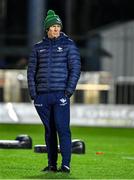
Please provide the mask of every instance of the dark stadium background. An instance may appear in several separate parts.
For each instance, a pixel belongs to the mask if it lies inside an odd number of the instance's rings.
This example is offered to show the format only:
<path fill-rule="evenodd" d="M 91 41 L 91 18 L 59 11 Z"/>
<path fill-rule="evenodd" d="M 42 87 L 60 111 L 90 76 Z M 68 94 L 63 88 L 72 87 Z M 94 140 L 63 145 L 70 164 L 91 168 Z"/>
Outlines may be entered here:
<path fill-rule="evenodd" d="M 77 43 L 80 48 L 84 48 L 87 40 L 85 35 L 89 32 L 94 30 L 108 25 L 113 23 L 119 23 L 127 21 L 134 19 L 134 13 L 133 9 L 134 5 L 134 1 L 130 0 L 126 1 L 127 0 L 72 0 L 74 1 L 68 0 L 59 0 L 57 1 L 49 0 L 44 2 L 45 6 L 44 11 L 44 17 L 48 9 L 54 9 L 58 13 L 62 20 L 64 26 L 63 31 L 68 34 L 75 39 Z M 30 12 L 30 8 L 34 1 L 30 0 L 7 0 L 4 8 L 6 9 L 3 16 L 1 16 L 0 27 L 0 37 L 1 41 L 0 45 L 1 49 L 0 59 L 5 59 L 5 66 L 2 68 L 15 68 L 18 60 L 23 56 L 28 57 L 30 48 L 28 42 L 28 20 Z M 97 60 L 93 62 L 90 66 L 86 66 L 86 60 L 83 56 L 82 66 L 82 70 L 87 71 L 101 70 L 101 63 Z M 9 47 L 13 47 L 10 50 Z"/>

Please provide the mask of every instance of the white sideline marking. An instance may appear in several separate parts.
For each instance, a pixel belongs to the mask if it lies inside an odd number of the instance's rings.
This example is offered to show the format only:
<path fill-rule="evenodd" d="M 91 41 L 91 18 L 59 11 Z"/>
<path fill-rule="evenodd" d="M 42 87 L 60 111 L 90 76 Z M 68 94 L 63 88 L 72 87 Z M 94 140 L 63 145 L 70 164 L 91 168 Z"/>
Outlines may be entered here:
<path fill-rule="evenodd" d="M 134 157 L 122 157 L 122 159 L 134 160 Z"/>
<path fill-rule="evenodd" d="M 17 114 L 14 108 L 13 103 L 7 103 L 6 106 L 8 113 L 9 117 L 15 122 L 19 122 L 19 119 Z"/>

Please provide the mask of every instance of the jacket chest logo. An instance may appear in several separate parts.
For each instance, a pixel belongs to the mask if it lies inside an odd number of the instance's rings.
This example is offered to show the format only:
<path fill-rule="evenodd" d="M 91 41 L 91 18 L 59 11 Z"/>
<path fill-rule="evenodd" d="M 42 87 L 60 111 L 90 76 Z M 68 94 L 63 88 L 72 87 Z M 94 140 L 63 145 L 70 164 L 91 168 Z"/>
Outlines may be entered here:
<path fill-rule="evenodd" d="M 63 48 L 62 47 L 58 47 L 57 50 L 57 52 L 63 52 Z"/>
<path fill-rule="evenodd" d="M 39 52 L 43 52 L 47 50 L 45 49 L 40 49 Z"/>

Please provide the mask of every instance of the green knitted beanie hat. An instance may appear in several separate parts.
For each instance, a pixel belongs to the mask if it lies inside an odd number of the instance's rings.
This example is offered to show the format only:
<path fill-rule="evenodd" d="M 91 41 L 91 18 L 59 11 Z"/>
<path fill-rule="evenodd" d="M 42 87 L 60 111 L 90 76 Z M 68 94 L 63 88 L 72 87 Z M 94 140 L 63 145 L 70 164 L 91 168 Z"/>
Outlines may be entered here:
<path fill-rule="evenodd" d="M 47 15 L 44 21 L 44 26 L 46 30 L 50 28 L 48 27 L 50 27 L 55 24 L 59 24 L 62 28 L 62 22 L 58 15 L 57 16 L 53 10 L 48 10 Z"/>

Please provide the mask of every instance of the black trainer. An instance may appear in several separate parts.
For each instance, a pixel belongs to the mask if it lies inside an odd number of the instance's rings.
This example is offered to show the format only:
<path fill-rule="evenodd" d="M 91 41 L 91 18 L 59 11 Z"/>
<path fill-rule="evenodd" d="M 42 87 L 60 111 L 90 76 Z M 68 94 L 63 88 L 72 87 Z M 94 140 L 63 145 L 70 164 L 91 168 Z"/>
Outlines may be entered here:
<path fill-rule="evenodd" d="M 70 168 L 69 167 L 64 165 L 65 166 L 61 166 L 58 170 L 58 172 L 61 172 L 70 173 Z"/>
<path fill-rule="evenodd" d="M 46 167 L 41 171 L 46 172 L 48 171 L 51 172 L 49 171 L 53 172 L 57 172 L 57 167 L 55 166 L 48 166 Z"/>

